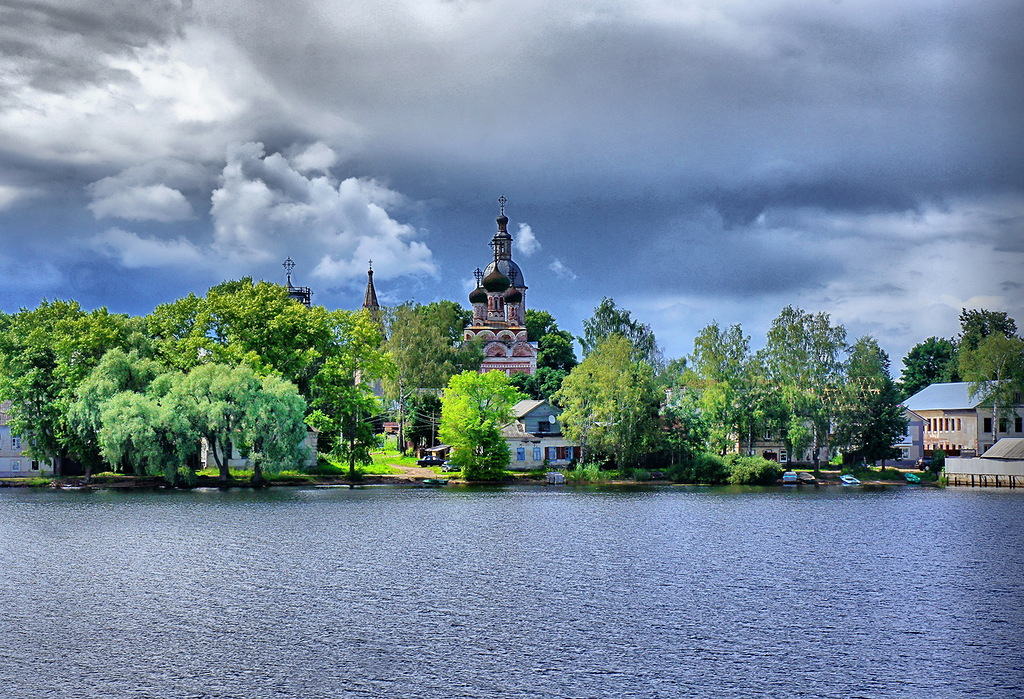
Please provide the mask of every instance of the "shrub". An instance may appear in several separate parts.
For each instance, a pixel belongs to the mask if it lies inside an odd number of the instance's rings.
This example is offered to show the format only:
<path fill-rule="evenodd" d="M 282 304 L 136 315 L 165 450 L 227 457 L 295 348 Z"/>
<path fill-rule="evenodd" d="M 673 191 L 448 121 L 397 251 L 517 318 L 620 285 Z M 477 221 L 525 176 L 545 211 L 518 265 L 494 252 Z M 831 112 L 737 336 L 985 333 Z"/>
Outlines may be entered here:
<path fill-rule="evenodd" d="M 587 462 L 589 463 L 579 464 L 574 470 L 565 472 L 566 481 L 573 483 L 577 483 L 600 482 L 603 478 L 599 463 L 593 462 Z"/>
<path fill-rule="evenodd" d="M 781 477 L 783 470 L 777 463 L 759 456 L 747 456 L 733 455 L 728 458 L 726 465 L 729 473 L 728 482 L 733 485 L 767 485 L 775 482 Z"/>
<path fill-rule="evenodd" d="M 928 469 L 933 473 L 941 473 L 944 469 L 944 464 L 946 456 L 945 452 L 939 448 L 933 451 L 932 461 Z"/>
<path fill-rule="evenodd" d="M 707 453 L 697 453 L 692 458 L 670 467 L 667 474 L 673 481 L 681 483 L 708 484 L 722 484 L 728 481 L 729 473 L 724 459 L 715 454 Z"/>

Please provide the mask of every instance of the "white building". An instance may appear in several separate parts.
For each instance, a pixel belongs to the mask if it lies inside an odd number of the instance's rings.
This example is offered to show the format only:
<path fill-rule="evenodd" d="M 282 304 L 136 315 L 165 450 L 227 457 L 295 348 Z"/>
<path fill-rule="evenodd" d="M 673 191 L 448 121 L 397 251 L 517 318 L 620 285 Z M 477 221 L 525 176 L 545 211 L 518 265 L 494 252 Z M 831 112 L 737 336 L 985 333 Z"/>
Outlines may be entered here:
<path fill-rule="evenodd" d="M 904 406 L 923 420 L 923 448 L 928 454 L 940 448 L 948 455 L 971 455 L 982 454 L 992 447 L 998 437 L 1024 437 L 1024 409 L 1018 396 L 1012 411 L 1000 416 L 1000 425 L 995 425 L 991 408 L 981 406 L 980 398 L 971 398 L 968 382 L 932 384 L 906 400 Z M 998 436 L 993 430 L 998 426 Z"/>
<path fill-rule="evenodd" d="M 52 469 L 48 463 L 32 459 L 25 454 L 25 446 L 18 435 L 12 434 L 9 419 L 11 404 L 8 400 L 0 404 L 0 478 L 25 478 L 52 474 Z"/>

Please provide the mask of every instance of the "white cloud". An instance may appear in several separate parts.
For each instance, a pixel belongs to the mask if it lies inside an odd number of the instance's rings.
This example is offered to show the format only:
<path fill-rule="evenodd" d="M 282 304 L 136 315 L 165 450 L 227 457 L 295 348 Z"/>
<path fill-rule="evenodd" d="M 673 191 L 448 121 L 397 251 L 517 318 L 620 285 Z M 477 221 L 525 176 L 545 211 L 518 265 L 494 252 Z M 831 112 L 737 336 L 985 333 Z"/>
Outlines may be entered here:
<path fill-rule="evenodd" d="M 336 164 L 338 158 L 336 152 L 322 142 L 316 142 L 290 158 L 291 162 L 295 169 L 301 172 L 310 172 L 315 171 L 326 172 Z"/>
<path fill-rule="evenodd" d="M 116 228 L 112 228 L 92 238 L 92 248 L 116 259 L 126 268 L 146 268 L 190 266 L 205 267 L 211 263 L 199 248 L 186 239 L 181 237 L 170 240 L 162 240 L 150 237 L 142 237 L 135 233 Z"/>
<path fill-rule="evenodd" d="M 525 257 L 529 257 L 541 249 L 541 246 L 530 226 L 524 223 L 520 223 L 518 232 L 513 241 L 516 252 Z"/>
<path fill-rule="evenodd" d="M 218 187 L 211 193 L 213 234 L 208 243 L 197 243 L 181 238 L 169 240 L 145 237 L 115 227 L 93 238 L 92 247 L 129 267 L 202 266 L 225 276 L 277 272 L 277 263 L 289 256 L 300 263 L 300 272 L 331 282 L 343 283 L 362 278 L 371 258 L 379 279 L 418 274 L 437 275 L 431 252 L 415 228 L 392 217 L 388 210 L 407 204 L 404 196 L 375 180 L 351 177 L 338 181 L 329 175 L 307 175 L 300 172 L 280 153 L 266 154 L 261 143 L 248 143 L 229 149 Z M 127 183 L 150 176 L 137 170 L 94 183 L 90 190 L 97 199 L 89 206 L 97 216 L 141 217 L 147 211 L 151 220 L 170 220 L 176 206 L 186 202 L 179 192 L 163 185 L 132 185 Z M 323 154 L 325 150 L 312 147 L 301 152 Z M 157 219 L 153 212 L 161 210 L 166 218 Z"/>
<path fill-rule="evenodd" d="M 0 185 L 0 211 L 10 208 L 16 203 L 38 193 L 37 189 L 4 185 Z"/>
<path fill-rule="evenodd" d="M 578 277 L 573 271 L 563 264 L 560 259 L 554 258 L 548 268 L 558 276 L 564 279 L 574 280 Z"/>
<path fill-rule="evenodd" d="M 136 221 L 147 221 L 170 222 L 187 220 L 195 216 L 192 207 L 181 192 L 161 184 L 145 186 L 120 187 L 120 182 L 107 178 L 96 183 L 90 188 L 95 200 L 87 206 L 97 219 L 110 218 L 118 218 Z"/>

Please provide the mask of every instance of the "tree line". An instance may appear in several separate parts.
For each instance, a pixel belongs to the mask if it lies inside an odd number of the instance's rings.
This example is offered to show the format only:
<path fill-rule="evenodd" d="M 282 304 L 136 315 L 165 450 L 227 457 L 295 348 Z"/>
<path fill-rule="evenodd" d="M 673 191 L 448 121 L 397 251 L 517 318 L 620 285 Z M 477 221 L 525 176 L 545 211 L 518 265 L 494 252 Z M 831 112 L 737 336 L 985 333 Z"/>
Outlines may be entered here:
<path fill-rule="evenodd" d="M 172 483 L 193 482 L 201 448 L 226 483 L 233 451 L 247 459 L 256 481 L 307 460 L 302 438 L 308 426 L 319 431 L 319 449 L 354 469 L 370 461 L 382 420 L 392 417 L 400 423 L 400 445 L 424 446 L 440 438 L 457 447 L 453 458 L 473 477 L 491 478 L 508 464 L 507 444 L 499 436 L 515 402 L 525 397 L 549 399 L 561 407 L 565 434 L 582 446 L 586 460 L 628 470 L 672 465 L 680 474 L 700 472 L 702 453 L 751 452 L 755 440 L 768 434 L 780 436 L 793 456 L 810 449 L 816 457 L 839 448 L 867 462 L 890 458 L 905 426 L 898 401 L 921 382 L 963 377 L 977 382 L 978 391 L 1003 406 L 1020 373 L 1017 328 L 1004 313 L 965 309 L 956 341 L 930 338 L 909 353 L 900 383 L 891 379 L 889 359 L 871 336 L 847 343 L 846 330 L 825 315 L 787 306 L 772 323 L 763 349 L 753 352 L 741 326 L 710 324 L 697 335 L 691 355 L 666 361 L 650 328 L 606 297 L 577 337 L 560 328 L 550 312 L 529 309 L 525 318 L 530 339 L 538 343 L 538 371 L 532 376 L 475 375 L 483 356 L 479 345 L 461 341 L 471 313 L 454 302 L 408 303 L 376 312 L 333 310 L 296 303 L 281 286 L 244 277 L 160 306 L 140 317 L 83 309 L 73 301 L 43 301 L 38 307 L 0 316 L 0 399 L 12 401 L 12 425 L 33 457 L 53 462 L 60 474 L 71 461 L 90 473 L 101 470 L 160 476 Z"/>

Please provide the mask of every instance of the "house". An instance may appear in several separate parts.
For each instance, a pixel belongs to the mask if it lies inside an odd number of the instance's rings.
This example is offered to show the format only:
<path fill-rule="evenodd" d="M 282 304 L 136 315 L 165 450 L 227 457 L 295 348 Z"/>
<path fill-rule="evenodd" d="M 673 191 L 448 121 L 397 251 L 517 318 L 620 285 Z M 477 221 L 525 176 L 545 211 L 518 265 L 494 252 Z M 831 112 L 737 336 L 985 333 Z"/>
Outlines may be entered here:
<path fill-rule="evenodd" d="M 12 433 L 10 425 L 10 417 L 11 401 L 0 402 L 0 478 L 21 478 L 52 474 L 52 469 L 48 463 L 35 460 L 25 454 L 25 446 L 18 435 Z"/>
<path fill-rule="evenodd" d="M 972 456 L 984 453 L 993 446 L 998 437 L 1024 437 L 1024 408 L 1018 395 L 1011 413 L 1000 416 L 999 424 L 995 426 L 992 408 L 982 406 L 980 398 L 970 396 L 969 382 L 932 384 L 906 400 L 903 405 L 923 420 L 923 452 L 929 456 L 934 450 L 941 449 L 948 455 Z M 998 435 L 993 431 L 998 426 Z"/>
<path fill-rule="evenodd" d="M 900 442 L 893 445 L 901 451 L 900 460 L 916 462 L 924 457 L 924 428 L 925 420 L 914 411 L 904 408 L 904 416 L 908 422 L 906 431 Z"/>
<path fill-rule="evenodd" d="M 525 400 L 518 403 L 513 407 L 514 421 L 503 428 L 503 435 L 508 443 L 511 454 L 509 470 L 534 470 L 544 468 L 565 468 L 581 457 L 581 448 L 564 437 L 557 418 L 561 411 L 545 400 Z"/>

